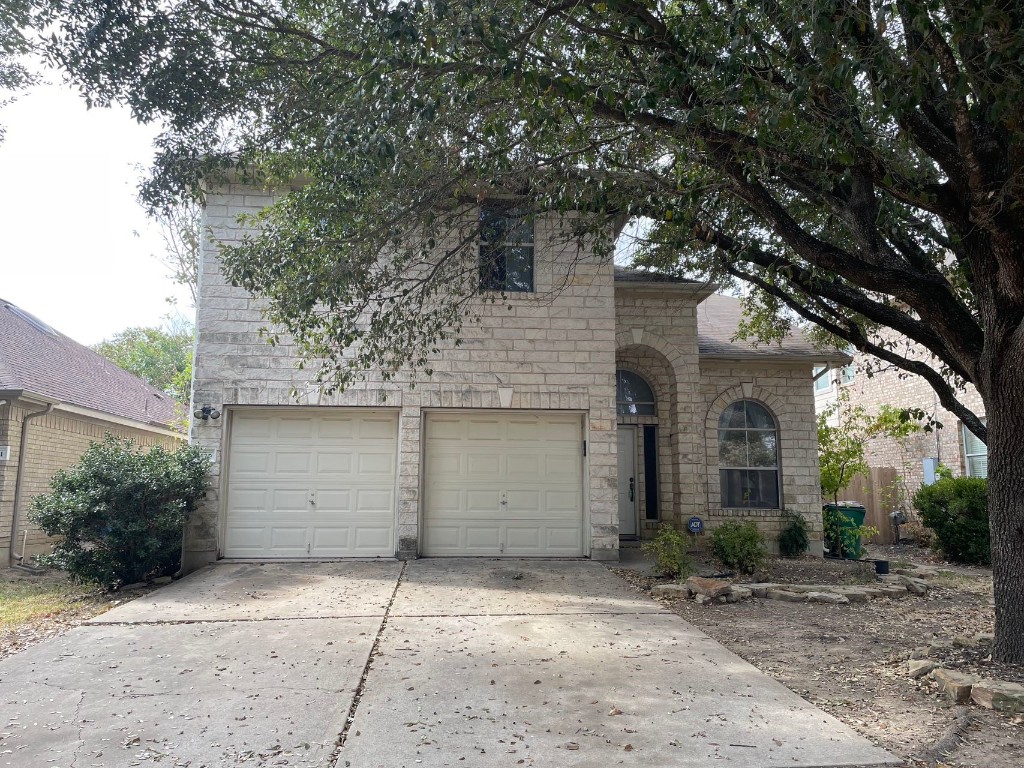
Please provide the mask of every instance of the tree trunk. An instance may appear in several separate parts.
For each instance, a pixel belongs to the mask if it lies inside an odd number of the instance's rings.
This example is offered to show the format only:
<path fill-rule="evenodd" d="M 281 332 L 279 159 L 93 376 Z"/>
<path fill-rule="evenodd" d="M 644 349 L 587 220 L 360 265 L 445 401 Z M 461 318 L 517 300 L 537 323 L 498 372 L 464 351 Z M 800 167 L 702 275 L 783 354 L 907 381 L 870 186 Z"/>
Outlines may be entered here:
<path fill-rule="evenodd" d="M 1024 351 L 1021 344 L 1013 344 L 1011 352 L 1000 361 L 986 400 L 986 410 L 988 430 L 989 514 L 991 534 L 996 624 L 993 657 L 1000 661 L 1024 664 L 1024 457 L 1021 452 L 1024 436 L 1024 398 L 1020 395 L 1024 386 Z"/>

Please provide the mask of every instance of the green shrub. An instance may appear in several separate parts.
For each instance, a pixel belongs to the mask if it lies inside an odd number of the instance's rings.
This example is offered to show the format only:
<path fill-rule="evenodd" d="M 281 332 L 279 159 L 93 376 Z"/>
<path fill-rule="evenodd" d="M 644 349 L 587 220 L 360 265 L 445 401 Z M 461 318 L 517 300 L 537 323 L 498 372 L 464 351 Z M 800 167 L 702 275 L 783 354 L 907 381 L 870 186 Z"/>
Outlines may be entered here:
<path fill-rule="evenodd" d="M 942 476 L 931 485 L 923 486 L 914 494 L 913 503 L 920 514 L 923 524 L 934 532 L 936 540 L 933 544 L 948 558 L 957 562 L 987 564 L 991 563 L 990 534 L 987 508 L 988 496 L 987 480 L 980 478 Z"/>
<path fill-rule="evenodd" d="M 754 522 L 727 521 L 715 529 L 711 535 L 714 554 L 725 566 L 738 569 L 743 573 L 750 574 L 766 561 L 767 553 L 764 534 L 759 530 Z"/>
<path fill-rule="evenodd" d="M 173 573 L 179 569 L 183 529 L 186 520 L 205 493 L 209 460 L 198 448 L 189 446 L 172 453 L 157 445 L 146 452 L 138 451 L 132 440 L 116 438 L 108 434 L 102 442 L 92 443 L 75 466 L 58 472 L 51 481 L 51 491 L 32 500 L 30 518 L 48 535 L 58 538 L 51 553 L 40 558 L 41 563 L 68 571 L 72 576 L 110 588 Z"/>
<path fill-rule="evenodd" d="M 668 525 L 662 525 L 654 539 L 643 544 L 641 548 L 644 553 L 653 555 L 655 559 L 655 569 L 658 574 L 678 579 L 688 575 L 692 572 L 692 564 L 688 554 L 690 543 L 686 535 Z"/>
<path fill-rule="evenodd" d="M 786 523 L 779 535 L 778 540 L 779 551 L 783 556 L 796 557 L 802 554 L 808 549 L 809 543 L 807 523 L 802 515 L 787 512 L 784 516 Z"/>

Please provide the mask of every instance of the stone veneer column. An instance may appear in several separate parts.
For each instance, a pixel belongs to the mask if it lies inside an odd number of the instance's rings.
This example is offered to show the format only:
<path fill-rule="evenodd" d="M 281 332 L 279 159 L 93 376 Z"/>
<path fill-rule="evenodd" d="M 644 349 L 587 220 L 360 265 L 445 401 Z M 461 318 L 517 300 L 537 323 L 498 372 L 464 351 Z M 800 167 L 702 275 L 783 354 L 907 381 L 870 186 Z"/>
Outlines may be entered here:
<path fill-rule="evenodd" d="M 420 468 L 422 461 L 422 412 L 418 402 L 410 404 L 414 397 L 407 394 L 399 418 L 399 433 L 398 530 L 398 543 L 397 558 L 402 559 L 416 559 L 420 549 L 419 526 L 420 487 L 421 477 Z"/>

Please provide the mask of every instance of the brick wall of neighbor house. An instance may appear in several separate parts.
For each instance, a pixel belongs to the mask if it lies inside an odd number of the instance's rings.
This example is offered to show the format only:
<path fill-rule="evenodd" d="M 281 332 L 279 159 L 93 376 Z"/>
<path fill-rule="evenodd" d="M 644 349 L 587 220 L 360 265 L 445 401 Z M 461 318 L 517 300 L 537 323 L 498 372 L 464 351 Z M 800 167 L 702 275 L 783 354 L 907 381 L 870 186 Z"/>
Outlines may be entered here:
<path fill-rule="evenodd" d="M 934 391 L 927 382 L 917 376 L 906 375 L 901 377 L 896 370 L 887 370 L 875 373 L 870 377 L 865 374 L 863 356 L 859 354 L 855 356 L 855 371 L 853 383 L 837 385 L 833 380 L 829 390 L 815 395 L 818 411 L 835 401 L 837 390 L 842 389 L 849 393 L 851 406 L 861 405 L 871 414 L 877 414 L 884 404 L 899 408 L 917 407 L 932 415 L 943 427 L 931 433 L 919 433 L 902 442 L 879 437 L 866 443 L 866 457 L 870 467 L 891 467 L 904 478 L 909 491 L 913 492 L 924 481 L 923 458 L 937 458 L 957 476 L 966 472 L 962 426 L 957 417 L 940 405 Z M 963 403 L 979 416 L 984 417 L 985 409 L 980 396 L 972 385 L 959 395 Z"/>
<path fill-rule="evenodd" d="M 238 214 L 256 212 L 273 201 L 271 193 L 232 183 L 209 193 L 205 221 L 214 242 L 203 245 L 194 386 L 195 403 L 220 406 L 279 405 L 385 406 L 400 409 L 399 482 L 399 553 L 408 557 L 417 551 L 420 489 L 420 429 L 424 408 L 500 408 L 499 388 L 512 387 L 511 409 L 562 409 L 585 413 L 588 443 L 587 472 L 592 555 L 596 560 L 617 558 L 614 380 L 615 354 L 612 268 L 569 245 L 554 242 L 558 219 L 541 219 L 536 226 L 536 294 L 512 296 L 505 302 L 479 305 L 484 322 L 465 331 L 462 346 L 445 348 L 431 365 L 435 373 L 409 389 L 404 372 L 388 383 L 371 376 L 342 394 L 322 395 L 307 383 L 307 375 L 295 367 L 294 349 L 287 339 L 274 348 L 258 335 L 262 325 L 258 302 L 242 290 L 229 286 L 220 272 L 215 241 L 235 242 L 246 234 L 236 221 Z M 213 486 L 202 514 L 195 516 L 186 535 L 186 569 L 194 568 L 217 557 L 224 427 L 227 418 L 193 424 L 191 438 L 197 444 L 216 450 Z M 565 290 L 552 293 L 565 279 L 572 261 L 576 263 Z"/>
<path fill-rule="evenodd" d="M 660 521 L 644 520 L 646 493 L 643 471 L 638 473 L 640 501 L 641 537 L 651 538 L 662 520 L 681 528 L 691 515 L 703 513 L 700 466 L 704 461 L 699 431 L 691 426 L 703 421 L 699 389 L 699 369 L 695 309 L 697 298 L 693 293 L 632 288 L 620 286 L 616 294 L 616 339 L 618 366 L 638 373 L 650 383 L 657 399 L 657 420 L 650 417 L 619 417 L 619 423 L 628 424 L 658 423 Z M 642 459 L 642 452 L 638 450 L 638 461 Z"/>
<path fill-rule="evenodd" d="M 29 447 L 22 484 L 22 507 L 19 517 L 19 530 L 16 551 L 20 553 L 24 530 L 28 530 L 27 552 L 31 555 L 47 550 L 51 540 L 28 522 L 28 503 L 35 496 L 49 491 L 51 477 L 59 470 L 74 465 L 91 443 L 101 440 L 108 433 L 121 437 L 131 437 L 141 448 L 159 444 L 169 447 L 179 442 L 177 438 L 66 412 L 57 409 L 48 414 L 31 420 L 28 430 Z M 38 405 L 16 401 L 12 406 L 4 406 L 0 414 L 0 431 L 6 426 L 7 434 L 0 442 L 11 446 L 11 457 L 4 468 L 0 485 L 0 552 L 6 552 L 10 540 L 15 480 L 20 449 L 21 423 L 24 416 L 40 409 Z"/>
<path fill-rule="evenodd" d="M 12 457 L 5 461 L 0 461 L 0 547 L 8 545 L 10 536 L 11 510 L 13 506 L 14 484 L 14 477 L 16 470 L 16 458 Z M 12 403 L 8 402 L 0 406 L 0 446 L 10 446 L 14 451 L 12 435 L 13 431 L 12 427 L 15 416 L 15 409 Z M 0 562 L 6 563 L 5 556 L 0 548 Z"/>
<path fill-rule="evenodd" d="M 707 359 L 701 362 L 700 390 L 703 400 L 707 463 L 704 467 L 703 488 L 709 531 L 727 519 L 753 519 L 766 535 L 771 551 L 777 551 L 777 537 L 784 523 L 780 510 L 722 509 L 718 464 L 718 419 L 725 407 L 738 399 L 753 399 L 767 406 L 775 414 L 780 430 L 779 440 L 782 506 L 785 511 L 801 514 L 810 523 L 811 552 L 820 555 L 822 550 L 822 529 L 815 405 L 811 383 L 811 364 L 717 363 Z"/>

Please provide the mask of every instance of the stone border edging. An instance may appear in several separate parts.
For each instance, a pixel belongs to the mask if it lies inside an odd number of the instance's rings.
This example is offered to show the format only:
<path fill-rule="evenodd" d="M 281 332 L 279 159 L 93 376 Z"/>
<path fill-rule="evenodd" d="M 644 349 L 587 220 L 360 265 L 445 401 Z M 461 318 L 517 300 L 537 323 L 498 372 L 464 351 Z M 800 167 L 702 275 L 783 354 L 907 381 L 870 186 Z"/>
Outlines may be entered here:
<path fill-rule="evenodd" d="M 721 604 L 734 603 L 753 597 L 799 603 L 814 603 L 840 605 L 852 603 L 865 603 L 870 600 L 884 597 L 899 598 L 912 594 L 919 596 L 926 595 L 930 586 L 924 578 L 897 572 L 876 577 L 876 584 L 852 585 L 752 583 L 734 583 L 722 580 L 692 576 L 683 584 L 674 583 L 654 585 L 651 590 L 652 596 L 670 599 L 692 599 L 705 606 L 714 602 Z"/>

